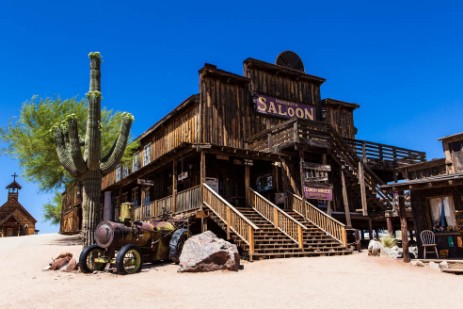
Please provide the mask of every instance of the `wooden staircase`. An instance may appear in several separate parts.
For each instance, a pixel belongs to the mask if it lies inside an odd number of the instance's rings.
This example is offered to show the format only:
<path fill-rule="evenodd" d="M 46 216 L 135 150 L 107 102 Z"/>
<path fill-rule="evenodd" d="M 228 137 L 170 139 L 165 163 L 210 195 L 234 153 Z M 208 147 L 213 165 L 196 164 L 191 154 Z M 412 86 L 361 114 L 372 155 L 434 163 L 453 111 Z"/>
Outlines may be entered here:
<path fill-rule="evenodd" d="M 235 208 L 213 191 L 207 185 L 203 185 L 205 196 L 205 205 L 210 219 L 227 233 L 227 238 L 232 241 L 243 250 L 243 255 L 251 260 L 261 259 L 299 257 L 342 255 L 349 254 L 353 251 L 344 244 L 315 225 L 305 220 L 305 218 L 294 211 L 284 212 L 255 192 L 250 190 L 254 197 L 253 207 L 245 207 Z"/>

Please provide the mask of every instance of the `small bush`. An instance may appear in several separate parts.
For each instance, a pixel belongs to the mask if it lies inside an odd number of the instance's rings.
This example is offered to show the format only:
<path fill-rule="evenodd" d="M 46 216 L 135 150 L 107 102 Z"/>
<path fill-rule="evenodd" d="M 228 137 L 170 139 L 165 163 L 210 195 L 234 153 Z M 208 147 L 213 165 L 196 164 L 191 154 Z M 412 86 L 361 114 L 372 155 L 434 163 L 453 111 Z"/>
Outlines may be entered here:
<path fill-rule="evenodd" d="M 389 235 L 387 235 L 380 238 L 380 241 L 384 248 L 385 247 L 390 248 L 394 247 L 397 243 L 396 239 L 393 237 Z"/>

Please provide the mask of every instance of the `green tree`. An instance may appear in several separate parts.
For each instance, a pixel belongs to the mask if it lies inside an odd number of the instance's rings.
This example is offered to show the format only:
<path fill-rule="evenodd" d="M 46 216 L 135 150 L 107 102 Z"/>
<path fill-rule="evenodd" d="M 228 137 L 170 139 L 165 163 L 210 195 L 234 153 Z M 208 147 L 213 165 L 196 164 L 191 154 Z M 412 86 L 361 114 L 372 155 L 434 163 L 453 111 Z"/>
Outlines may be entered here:
<path fill-rule="evenodd" d="M 55 194 L 52 201 L 47 203 L 43 206 L 43 212 L 44 210 L 43 218 L 47 221 L 48 221 L 53 225 L 58 225 L 60 222 L 62 206 L 62 194 L 59 192 L 55 192 Z"/>
<path fill-rule="evenodd" d="M 57 156 L 54 136 L 49 132 L 52 127 L 63 120 L 68 115 L 73 115 L 77 120 L 79 132 L 85 132 L 88 109 L 86 100 L 51 98 L 42 98 L 35 96 L 23 104 L 17 118 L 11 120 L 7 127 L 0 129 L 0 139 L 8 146 L 3 152 L 18 160 L 22 171 L 22 176 L 29 181 L 36 182 L 42 191 L 51 192 L 55 190 L 63 190 L 65 184 L 70 183 L 72 177 L 61 165 Z M 101 111 L 101 129 L 102 152 L 107 154 L 113 145 L 114 139 L 118 136 L 119 126 L 124 113 L 118 112 L 114 113 L 104 108 Z M 139 142 L 133 141 L 126 149 L 122 162 L 128 164 L 134 152 L 139 146 Z"/>

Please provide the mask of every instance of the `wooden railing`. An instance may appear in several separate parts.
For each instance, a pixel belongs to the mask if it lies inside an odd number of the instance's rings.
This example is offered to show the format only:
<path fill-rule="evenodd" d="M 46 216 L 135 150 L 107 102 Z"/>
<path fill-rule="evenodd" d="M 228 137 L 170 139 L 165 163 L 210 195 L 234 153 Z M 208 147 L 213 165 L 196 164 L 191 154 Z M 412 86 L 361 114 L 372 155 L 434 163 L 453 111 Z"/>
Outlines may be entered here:
<path fill-rule="evenodd" d="M 332 131 L 336 131 L 329 124 L 315 121 L 306 121 L 295 118 L 285 122 L 252 136 L 248 143 L 248 149 L 266 152 L 273 152 L 276 148 L 281 147 L 287 144 L 303 142 L 310 143 L 318 143 L 329 145 L 332 135 Z M 358 158 L 383 161 L 411 163 L 417 163 L 426 161 L 426 154 L 422 152 L 363 140 L 347 139 L 338 136 L 344 140 L 350 149 Z"/>
<path fill-rule="evenodd" d="M 163 213 L 163 207 L 167 212 L 171 212 L 173 214 L 177 214 L 183 212 L 194 210 L 200 208 L 201 204 L 201 186 L 200 185 L 187 189 L 176 194 L 176 206 L 173 210 L 172 203 L 172 195 L 163 198 L 158 200 L 153 201 L 148 205 L 142 205 L 134 209 L 134 220 L 143 220 L 151 218 L 156 218 L 160 217 Z"/>
<path fill-rule="evenodd" d="M 244 216 L 234 207 L 206 184 L 203 184 L 203 204 L 211 210 L 220 220 L 226 224 L 227 234 L 227 238 L 230 239 L 231 230 L 244 242 L 249 245 L 249 254 L 251 258 L 254 253 L 254 248 L 255 244 L 254 237 L 255 232 L 259 229 L 255 224 Z"/>
<path fill-rule="evenodd" d="M 318 227 L 337 240 L 346 247 L 347 241 L 346 229 L 344 224 L 328 215 L 313 205 L 306 201 L 304 206 L 302 198 L 289 192 L 289 203 L 293 210 L 297 212 L 304 217 L 310 222 Z"/>
<path fill-rule="evenodd" d="M 278 207 L 269 201 L 264 197 L 255 191 L 249 188 L 249 195 L 251 198 L 252 207 L 258 212 L 265 218 L 272 223 L 273 223 L 274 227 L 280 230 L 298 244 L 299 248 L 303 249 L 303 230 L 307 229 L 305 226 L 290 216 Z"/>

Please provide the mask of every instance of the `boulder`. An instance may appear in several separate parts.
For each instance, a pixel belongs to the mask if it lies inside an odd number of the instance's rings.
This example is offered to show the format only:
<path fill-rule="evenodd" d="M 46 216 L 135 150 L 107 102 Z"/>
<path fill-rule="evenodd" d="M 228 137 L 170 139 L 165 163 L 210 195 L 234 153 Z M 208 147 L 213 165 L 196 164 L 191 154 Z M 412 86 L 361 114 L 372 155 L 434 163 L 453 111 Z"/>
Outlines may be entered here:
<path fill-rule="evenodd" d="M 438 264 L 434 262 L 429 262 L 428 266 L 429 268 L 430 269 L 439 271 L 441 270 L 439 264 Z"/>
<path fill-rule="evenodd" d="M 422 261 L 418 260 L 414 260 L 416 261 L 412 261 L 411 260 L 410 265 L 420 267 L 425 267 L 425 265 Z"/>
<path fill-rule="evenodd" d="M 190 237 L 184 244 L 179 260 L 179 272 L 205 272 L 223 269 L 238 271 L 240 267 L 240 257 L 236 245 L 230 243 L 217 237 L 212 231 L 205 231 L 204 233 Z"/>
<path fill-rule="evenodd" d="M 72 272 L 77 270 L 78 269 L 78 265 L 76 260 L 75 258 L 71 258 L 67 265 L 65 265 L 62 269 L 66 272 Z"/>
<path fill-rule="evenodd" d="M 442 270 L 447 270 L 449 269 L 449 265 L 447 261 L 441 261 L 443 262 L 439 263 L 439 268 Z"/>
<path fill-rule="evenodd" d="M 381 250 L 382 245 L 380 241 L 373 239 L 369 241 L 368 248 L 368 255 L 375 256 L 380 256 Z"/>

